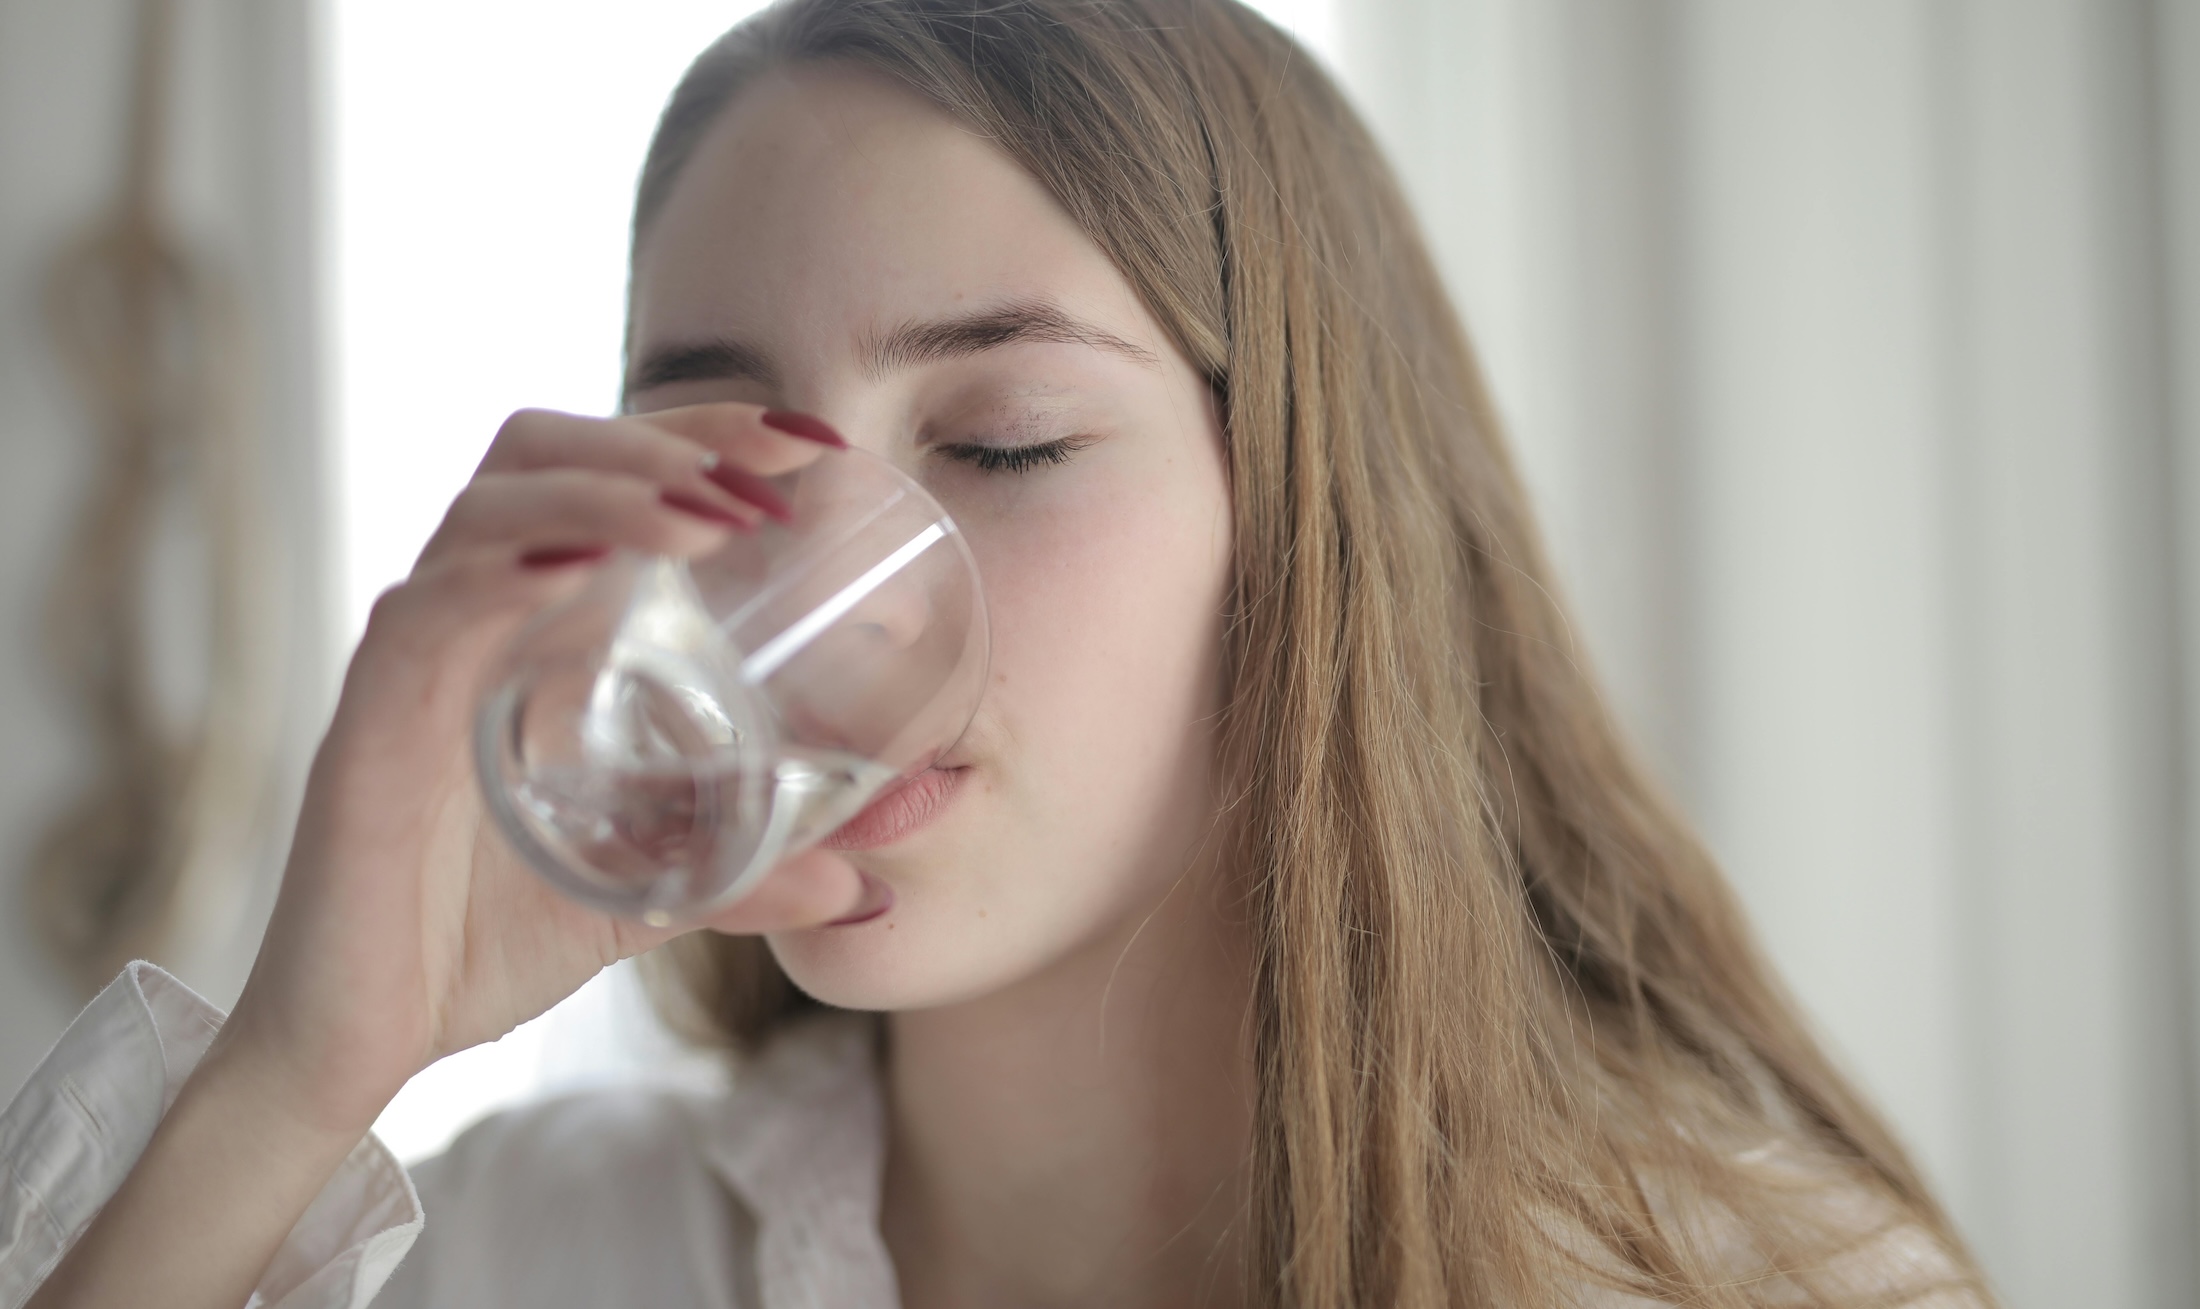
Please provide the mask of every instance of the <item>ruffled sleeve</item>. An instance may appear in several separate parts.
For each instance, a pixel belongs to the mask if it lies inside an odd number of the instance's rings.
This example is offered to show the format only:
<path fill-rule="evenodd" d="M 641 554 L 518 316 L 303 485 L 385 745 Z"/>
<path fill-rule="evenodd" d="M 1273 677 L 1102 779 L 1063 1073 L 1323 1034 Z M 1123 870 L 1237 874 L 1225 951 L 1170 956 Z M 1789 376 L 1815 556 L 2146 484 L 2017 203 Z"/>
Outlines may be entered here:
<path fill-rule="evenodd" d="M 130 964 L 76 1019 L 0 1117 L 0 1309 L 20 1309 L 126 1177 L 225 1018 L 221 1011 L 154 964 Z M 281 1245 L 249 1304 L 255 1309 L 365 1309 L 420 1233 L 422 1205 L 403 1167 L 371 1134 L 357 1146 Z"/>

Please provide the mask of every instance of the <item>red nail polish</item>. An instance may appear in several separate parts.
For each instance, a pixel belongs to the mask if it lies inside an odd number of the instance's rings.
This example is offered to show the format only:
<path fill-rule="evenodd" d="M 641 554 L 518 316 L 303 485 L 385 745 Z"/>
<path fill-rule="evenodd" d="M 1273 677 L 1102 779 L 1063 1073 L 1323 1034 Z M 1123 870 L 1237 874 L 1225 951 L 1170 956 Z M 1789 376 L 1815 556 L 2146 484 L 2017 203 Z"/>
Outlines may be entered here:
<path fill-rule="evenodd" d="M 706 470 L 706 476 L 714 483 L 733 495 L 755 506 L 771 517 L 782 522 L 791 521 L 793 514 L 791 507 L 767 480 L 755 474 L 726 465 L 721 464 Z"/>
<path fill-rule="evenodd" d="M 848 442 L 833 428 L 818 418 L 798 412 L 771 410 L 762 415 L 760 421 L 766 425 L 795 436 L 840 449 L 848 449 Z"/>
<path fill-rule="evenodd" d="M 525 552 L 519 557 L 518 563 L 525 568 L 540 570 L 598 561 L 610 554 L 609 546 L 592 545 L 536 548 Z"/>
<path fill-rule="evenodd" d="M 679 490 L 667 489 L 660 492 L 660 501 L 671 508 L 718 525 L 745 530 L 751 528 L 751 524 L 736 514 L 693 495 Z"/>

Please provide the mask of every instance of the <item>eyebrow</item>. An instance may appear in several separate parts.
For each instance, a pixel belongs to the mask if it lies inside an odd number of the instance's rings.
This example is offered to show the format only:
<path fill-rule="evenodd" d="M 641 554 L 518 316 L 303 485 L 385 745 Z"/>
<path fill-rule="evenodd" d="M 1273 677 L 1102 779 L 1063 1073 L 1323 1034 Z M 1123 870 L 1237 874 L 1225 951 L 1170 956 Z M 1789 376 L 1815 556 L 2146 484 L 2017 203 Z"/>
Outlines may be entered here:
<path fill-rule="evenodd" d="M 642 360 L 626 389 L 637 391 L 684 381 L 705 380 L 752 380 L 768 386 L 777 384 L 777 371 L 770 360 L 759 350 L 731 338 L 716 338 L 705 341 L 674 344 L 653 349 Z"/>
<path fill-rule="evenodd" d="M 1108 351 L 1146 367 L 1159 366 L 1160 359 L 1151 351 L 1124 338 L 1077 319 L 1049 302 L 1021 300 L 956 316 L 907 322 L 883 333 L 867 334 L 859 343 L 859 356 L 866 371 L 874 376 L 894 370 L 974 355 L 1016 343 L 1080 344 Z M 687 381 L 750 380 L 769 387 L 778 384 L 778 369 L 763 351 L 733 338 L 722 337 L 701 341 L 669 344 L 648 351 L 634 372 L 629 392 Z"/>
<path fill-rule="evenodd" d="M 951 317 L 905 323 L 885 333 L 864 339 L 858 353 L 872 374 L 973 355 L 1012 344 L 1031 343 L 1080 344 L 1104 350 L 1150 368 L 1160 363 L 1154 353 L 1117 335 L 1076 319 L 1055 305 L 1042 301 L 1022 300 Z"/>

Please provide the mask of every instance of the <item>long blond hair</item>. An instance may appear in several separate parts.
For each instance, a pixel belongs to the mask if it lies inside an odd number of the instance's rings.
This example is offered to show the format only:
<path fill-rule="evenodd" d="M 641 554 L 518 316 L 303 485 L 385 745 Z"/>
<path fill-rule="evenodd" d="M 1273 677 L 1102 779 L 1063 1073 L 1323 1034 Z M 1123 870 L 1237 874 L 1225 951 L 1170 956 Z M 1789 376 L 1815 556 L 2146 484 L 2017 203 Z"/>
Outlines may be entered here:
<path fill-rule="evenodd" d="M 1625 747 L 1573 642 L 1474 355 L 1399 189 L 1367 131 L 1327 78 L 1283 34 L 1232 0 L 787 0 L 730 32 L 692 65 L 667 107 L 639 182 L 637 244 L 705 130 L 753 74 L 789 62 L 832 59 L 880 71 L 974 126 L 1036 177 L 1119 269 L 1223 402 L 1236 535 L 1221 747 L 1234 866 L 1244 871 L 1257 939 L 1254 1022 L 1258 1080 L 1248 1278 L 1259 1303 L 1286 1306 L 1559 1305 L 1595 1285 L 1699 1305 L 1898 1303 L 1979 1280 L 1944 1217 L 1890 1132 L 1823 1055 L 1778 985 L 1708 853 Z M 678 962 L 692 999 L 734 1045 L 752 1045 L 807 1005 L 758 941 L 699 935 Z"/>

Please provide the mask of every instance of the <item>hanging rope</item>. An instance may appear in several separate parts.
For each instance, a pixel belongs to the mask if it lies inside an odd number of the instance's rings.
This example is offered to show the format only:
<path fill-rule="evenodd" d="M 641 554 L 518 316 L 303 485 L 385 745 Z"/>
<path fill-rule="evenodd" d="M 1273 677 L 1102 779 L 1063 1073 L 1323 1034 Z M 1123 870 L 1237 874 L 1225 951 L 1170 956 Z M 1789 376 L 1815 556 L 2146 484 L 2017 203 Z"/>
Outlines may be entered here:
<path fill-rule="evenodd" d="M 173 0 L 139 0 L 124 170 L 115 204 L 60 255 L 49 287 L 47 317 L 57 352 L 67 364 L 95 439 L 94 481 L 50 593 L 46 625 L 50 654 L 88 731 L 92 776 L 42 835 L 26 887 L 35 927 L 67 972 L 88 994 L 132 957 L 164 957 L 223 928 L 239 907 L 265 806 L 278 690 L 267 554 L 245 420 L 249 377 L 237 304 L 225 285 L 193 262 L 166 228 L 160 211 L 168 159 L 164 125 L 176 48 Z M 156 695 L 155 662 L 187 671 L 200 664 L 167 623 L 157 633 L 151 620 L 155 566 L 171 553 L 162 580 L 191 575 L 175 562 L 202 562 L 205 672 L 199 702 L 178 710 Z M 192 608 L 164 603 L 157 610 L 170 618 Z"/>

